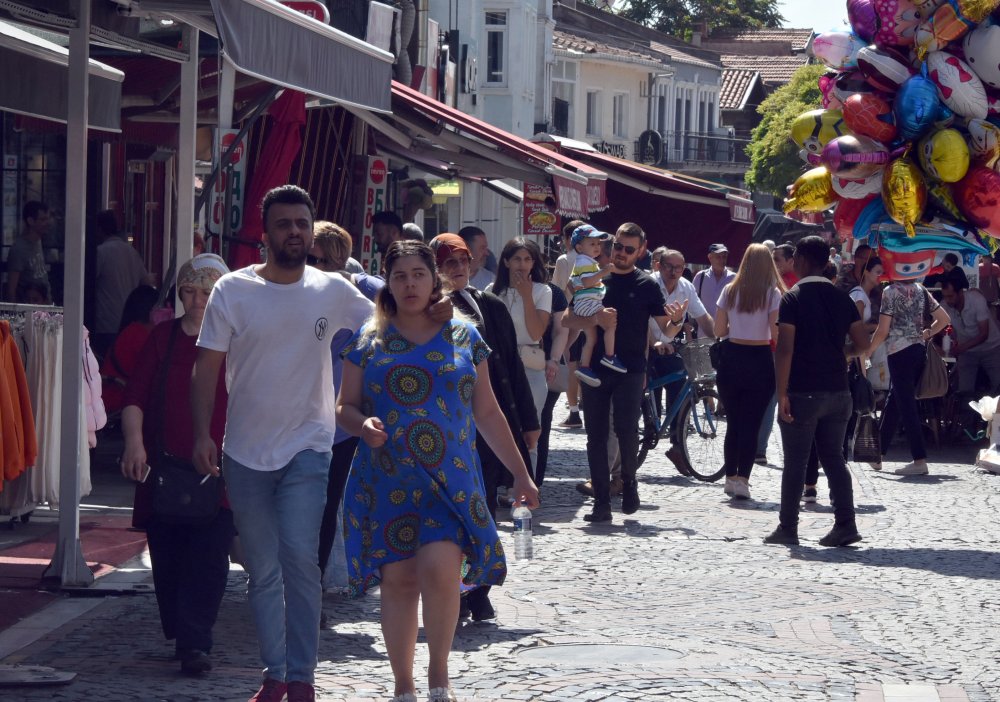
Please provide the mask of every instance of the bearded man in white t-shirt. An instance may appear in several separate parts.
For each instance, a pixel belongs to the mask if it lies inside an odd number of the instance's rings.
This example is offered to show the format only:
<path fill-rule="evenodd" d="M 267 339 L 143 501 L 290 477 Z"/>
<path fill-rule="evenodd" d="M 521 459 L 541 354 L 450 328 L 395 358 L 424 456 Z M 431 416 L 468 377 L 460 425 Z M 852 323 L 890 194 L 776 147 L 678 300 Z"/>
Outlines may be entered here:
<path fill-rule="evenodd" d="M 267 262 L 229 273 L 218 281 L 207 303 L 192 384 L 195 443 L 193 459 L 200 473 L 218 475 L 218 449 L 208 434 L 217 379 L 225 361 L 229 402 L 222 452 L 222 468 L 249 575 L 249 601 L 257 630 L 264 680 L 251 702 L 280 701 L 286 693 L 288 702 L 312 702 L 319 638 L 322 590 L 317 554 L 335 427 L 335 398 L 332 379 L 331 339 L 340 329 L 357 330 L 370 315 L 373 305 L 345 278 L 304 265 L 313 242 L 314 205 L 307 192 L 287 184 L 266 193 L 262 205 Z"/>

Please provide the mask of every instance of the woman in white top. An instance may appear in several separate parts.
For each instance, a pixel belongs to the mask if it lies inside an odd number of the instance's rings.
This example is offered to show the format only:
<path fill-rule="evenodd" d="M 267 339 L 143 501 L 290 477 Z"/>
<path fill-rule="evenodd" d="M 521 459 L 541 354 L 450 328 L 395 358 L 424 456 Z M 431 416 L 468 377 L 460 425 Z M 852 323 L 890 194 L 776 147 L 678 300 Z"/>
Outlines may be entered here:
<path fill-rule="evenodd" d="M 750 499 L 749 480 L 755 457 L 759 430 L 768 404 L 775 391 L 775 371 L 771 343 L 777 336 L 777 317 L 783 286 L 768 248 L 761 244 L 751 244 L 746 251 L 734 280 L 725 287 L 720 295 L 715 320 L 716 335 L 723 339 L 717 376 L 717 386 L 726 412 L 727 428 L 724 446 L 726 476 L 725 493 L 735 498 Z"/>

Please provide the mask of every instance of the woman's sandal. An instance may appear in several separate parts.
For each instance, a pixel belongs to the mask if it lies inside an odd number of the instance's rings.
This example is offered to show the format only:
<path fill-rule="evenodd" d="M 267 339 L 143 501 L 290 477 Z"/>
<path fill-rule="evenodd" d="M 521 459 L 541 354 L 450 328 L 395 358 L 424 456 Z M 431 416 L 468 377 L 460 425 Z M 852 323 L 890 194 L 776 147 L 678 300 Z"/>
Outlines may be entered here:
<path fill-rule="evenodd" d="M 393 697 L 389 702 L 418 702 L 418 699 L 415 693 L 406 692 Z"/>
<path fill-rule="evenodd" d="M 444 687 L 431 688 L 428 693 L 428 702 L 457 702 L 457 699 L 452 689 Z"/>

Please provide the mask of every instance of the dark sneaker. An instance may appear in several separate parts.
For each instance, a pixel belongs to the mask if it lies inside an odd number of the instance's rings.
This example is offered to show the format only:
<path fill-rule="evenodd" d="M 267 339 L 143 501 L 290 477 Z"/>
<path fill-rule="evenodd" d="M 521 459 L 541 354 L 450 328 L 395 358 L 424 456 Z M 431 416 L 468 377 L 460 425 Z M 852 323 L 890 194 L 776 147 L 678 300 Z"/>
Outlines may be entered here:
<path fill-rule="evenodd" d="M 260 688 L 247 702 L 283 702 L 288 687 L 285 682 L 276 680 L 272 678 L 265 678 Z"/>
<path fill-rule="evenodd" d="M 817 503 L 818 494 L 816 488 L 809 487 L 805 489 L 802 496 L 802 503 Z"/>
<path fill-rule="evenodd" d="M 771 534 L 765 537 L 763 541 L 767 544 L 788 545 L 799 545 L 799 540 L 796 531 L 791 530 L 779 525 Z"/>
<path fill-rule="evenodd" d="M 197 676 L 209 672 L 212 668 L 211 660 L 206 652 L 200 650 L 193 649 L 180 652 L 179 656 L 181 672 L 186 675 Z"/>
<path fill-rule="evenodd" d="M 301 681 L 290 681 L 287 685 L 287 702 L 315 702 L 315 692 L 312 684 Z"/>
<path fill-rule="evenodd" d="M 640 501 L 638 493 L 638 487 L 636 479 L 629 481 L 623 481 L 622 502 L 622 512 L 627 515 L 635 513 L 640 508 Z"/>
<path fill-rule="evenodd" d="M 627 373 L 628 371 L 627 367 L 620 361 L 617 356 L 604 356 L 600 361 L 601 365 L 620 373 Z"/>
<path fill-rule="evenodd" d="M 459 620 L 467 619 L 471 617 L 471 607 L 468 600 L 468 595 L 463 595 L 460 599 L 460 607 L 458 616 Z"/>
<path fill-rule="evenodd" d="M 558 425 L 559 426 L 565 428 L 582 428 L 583 426 L 582 420 L 579 411 L 571 411 L 565 420 Z"/>
<path fill-rule="evenodd" d="M 592 387 L 599 387 L 602 381 L 600 379 L 590 368 L 580 368 L 574 372 L 576 377 L 583 383 Z"/>
<path fill-rule="evenodd" d="M 589 479 L 588 481 L 583 481 L 576 484 L 575 489 L 582 494 L 590 497 L 594 497 L 595 495 L 592 483 Z"/>
<path fill-rule="evenodd" d="M 681 448 L 673 444 L 665 453 L 666 457 L 671 461 L 678 472 L 682 475 L 687 476 L 691 476 L 692 472 L 685 457 Z"/>
<path fill-rule="evenodd" d="M 496 612 L 490 601 L 487 593 L 470 599 L 471 616 L 473 621 L 481 621 L 496 619 Z"/>
<path fill-rule="evenodd" d="M 858 532 L 854 524 L 845 524 L 843 525 L 834 525 L 830 532 L 819 540 L 820 545 L 826 547 L 844 547 L 861 541 L 863 537 Z"/>
<path fill-rule="evenodd" d="M 584 520 L 593 523 L 610 522 L 612 519 L 612 512 L 609 504 L 595 504 L 590 514 L 584 515 Z"/>
<path fill-rule="evenodd" d="M 754 463 L 760 466 L 768 466 L 768 460 L 766 454 L 759 454 L 755 456 Z"/>

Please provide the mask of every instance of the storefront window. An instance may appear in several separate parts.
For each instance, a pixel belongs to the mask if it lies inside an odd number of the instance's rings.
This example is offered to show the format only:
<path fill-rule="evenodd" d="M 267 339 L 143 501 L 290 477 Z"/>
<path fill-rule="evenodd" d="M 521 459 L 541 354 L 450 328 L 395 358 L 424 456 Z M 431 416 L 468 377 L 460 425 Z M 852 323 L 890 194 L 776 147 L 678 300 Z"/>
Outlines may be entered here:
<path fill-rule="evenodd" d="M 61 134 L 29 132 L 18 127 L 17 116 L 1 112 L 3 124 L 2 181 L 2 197 L 0 201 L 0 221 L 2 229 L 3 256 L 6 260 L 6 248 L 10 246 L 21 230 L 21 209 L 26 202 L 35 200 L 47 203 L 55 223 L 43 245 L 45 249 L 63 248 L 62 214 L 65 197 L 65 137 Z"/>
<path fill-rule="evenodd" d="M 506 81 L 505 67 L 507 55 L 507 11 L 487 11 L 485 17 L 487 46 L 486 67 L 486 83 L 494 85 L 504 85 Z"/>

